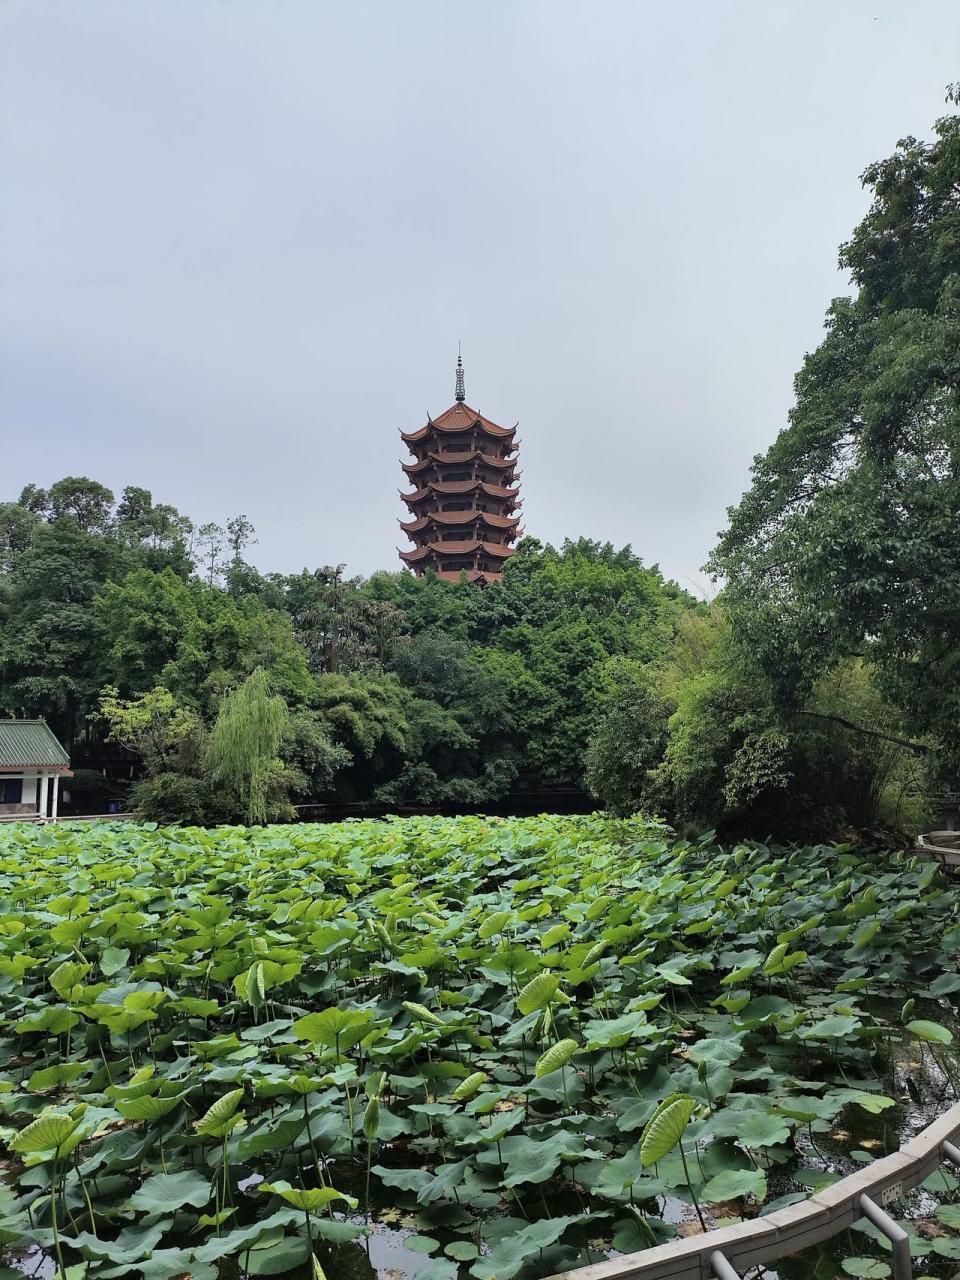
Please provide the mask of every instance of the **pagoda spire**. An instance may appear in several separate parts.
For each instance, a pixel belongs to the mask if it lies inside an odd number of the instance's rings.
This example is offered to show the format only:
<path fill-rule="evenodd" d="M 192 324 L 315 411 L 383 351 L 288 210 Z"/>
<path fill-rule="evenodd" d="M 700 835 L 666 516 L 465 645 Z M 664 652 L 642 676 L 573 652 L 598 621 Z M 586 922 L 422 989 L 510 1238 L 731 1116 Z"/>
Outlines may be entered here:
<path fill-rule="evenodd" d="M 458 356 L 456 374 L 455 401 L 461 403 L 465 401 L 465 396 L 464 373 L 459 343 L 458 344 Z"/>

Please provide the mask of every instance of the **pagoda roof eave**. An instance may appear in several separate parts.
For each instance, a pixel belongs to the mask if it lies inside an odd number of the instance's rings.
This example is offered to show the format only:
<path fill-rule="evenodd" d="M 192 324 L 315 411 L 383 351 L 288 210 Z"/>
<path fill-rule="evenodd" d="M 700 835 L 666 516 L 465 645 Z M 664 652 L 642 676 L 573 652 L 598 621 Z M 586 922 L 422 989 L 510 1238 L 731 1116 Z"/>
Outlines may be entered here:
<path fill-rule="evenodd" d="M 405 532 L 414 532 L 427 527 L 432 523 L 454 526 L 460 525 L 467 526 L 479 521 L 491 528 L 509 530 L 515 528 L 523 517 L 519 516 L 502 516 L 480 510 L 467 511 L 433 512 L 406 522 L 399 520 L 400 526 Z"/>
<path fill-rule="evenodd" d="M 441 557 L 448 556 L 455 557 L 481 550 L 497 559 L 507 559 L 515 553 L 515 549 L 499 544 L 490 543 L 478 539 L 443 543 L 430 543 L 406 552 L 398 550 L 399 556 L 409 563 L 420 561 L 432 555 Z"/>
<path fill-rule="evenodd" d="M 428 413 L 427 424 L 416 431 L 408 433 L 400 432 L 401 438 L 408 442 L 414 442 L 426 438 L 431 430 L 450 433 L 461 433 L 478 427 L 493 438 L 504 439 L 514 435 L 518 427 L 518 423 L 511 427 L 503 427 L 486 418 L 476 410 L 462 402 L 457 402 L 434 419 Z"/>
<path fill-rule="evenodd" d="M 420 546 L 408 551 L 405 551 L 398 548 L 398 554 L 406 563 L 410 564 L 418 562 L 429 557 L 431 555 L 429 546 Z"/>
<path fill-rule="evenodd" d="M 510 458 L 498 458 L 475 449 L 472 453 L 454 455 L 448 454 L 438 454 L 431 451 L 426 457 L 413 463 L 400 462 L 402 469 L 409 474 L 415 473 L 423 470 L 432 464 L 453 467 L 476 461 L 500 471 L 516 467 L 516 459 Z"/>
<path fill-rule="evenodd" d="M 445 556 L 459 556 L 481 550 L 497 559 L 507 559 L 515 553 L 515 549 L 501 544 L 489 543 L 478 539 L 442 543 L 432 542 L 407 552 L 399 551 L 400 556 L 408 561 L 419 561 L 430 555 Z"/>
<path fill-rule="evenodd" d="M 521 507 L 523 503 L 519 488 L 515 489 L 504 488 L 478 481 L 474 482 L 456 482 L 457 487 L 434 484 L 429 484 L 410 493 L 399 492 L 401 499 L 411 509 L 432 496 L 460 496 L 474 492 L 478 489 L 487 496 L 503 502 L 510 501 L 514 507 Z"/>

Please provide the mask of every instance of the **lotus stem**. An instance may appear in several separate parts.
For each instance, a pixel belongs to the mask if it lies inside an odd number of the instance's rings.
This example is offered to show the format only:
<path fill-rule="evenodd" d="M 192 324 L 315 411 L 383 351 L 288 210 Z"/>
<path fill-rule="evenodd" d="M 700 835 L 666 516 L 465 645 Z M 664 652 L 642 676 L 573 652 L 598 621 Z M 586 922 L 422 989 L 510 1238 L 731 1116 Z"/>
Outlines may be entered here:
<path fill-rule="evenodd" d="M 54 1249 L 60 1275 L 66 1278 L 66 1271 L 61 1247 L 57 1211 L 57 1186 L 58 1162 L 54 1157 L 52 1168 L 50 1199 L 51 1222 L 54 1239 Z"/>
<path fill-rule="evenodd" d="M 74 1165 L 82 1192 L 87 1206 L 90 1222 L 91 1233 L 97 1238 L 97 1233 L 94 1210 L 87 1188 L 86 1183 L 81 1173 L 79 1159 L 75 1152 L 74 1159 Z"/>
<path fill-rule="evenodd" d="M 308 1142 L 315 1170 L 322 1186 L 326 1184 L 317 1151 L 312 1134 L 311 1123 L 307 1101 L 307 1094 L 302 1094 L 302 1102 Z"/>
<path fill-rule="evenodd" d="M 684 1173 L 698 1219 L 703 1230 L 706 1231 L 706 1224 L 694 1191 L 692 1182 L 682 1141 L 678 1144 L 680 1152 Z"/>

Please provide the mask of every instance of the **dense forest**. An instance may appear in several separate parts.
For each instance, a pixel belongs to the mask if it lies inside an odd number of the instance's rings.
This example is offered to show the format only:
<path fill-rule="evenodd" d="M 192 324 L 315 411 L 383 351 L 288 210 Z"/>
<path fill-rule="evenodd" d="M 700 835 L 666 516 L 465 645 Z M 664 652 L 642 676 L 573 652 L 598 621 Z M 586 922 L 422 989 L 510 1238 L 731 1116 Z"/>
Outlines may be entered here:
<path fill-rule="evenodd" d="M 69 477 L 0 505 L 0 712 L 45 717 L 72 751 L 78 795 L 103 791 L 103 771 L 134 778 L 133 801 L 149 817 L 204 821 L 284 817 L 299 799 L 377 800 L 387 804 L 490 805 L 514 790 L 587 786 L 601 804 L 622 813 L 645 808 L 674 821 L 766 835 L 833 835 L 920 823 L 930 794 L 957 787 L 960 748 L 960 116 L 939 120 L 931 144 L 908 138 L 864 175 L 872 206 L 840 254 L 856 292 L 831 304 L 823 343 L 802 363 L 790 422 L 763 457 L 709 564 L 720 587 L 714 602 L 698 602 L 631 551 L 579 537 L 557 549 L 527 537 L 498 583 L 484 588 L 389 572 L 352 580 L 336 565 L 285 575 L 259 573 L 245 558 L 254 532 L 246 518 L 198 525 L 136 485 L 115 494 L 93 479 Z"/>
<path fill-rule="evenodd" d="M 693 601 L 630 553 L 580 540 L 557 551 L 527 539 L 502 584 L 484 589 L 396 572 L 349 580 L 337 566 L 287 576 L 261 574 L 243 559 L 252 530 L 243 516 L 221 528 L 194 524 L 141 489 L 127 488 L 118 499 L 95 480 L 68 477 L 44 492 L 32 487 L 0 510 L 3 557 L 3 624 L 0 639 L 0 697 L 6 713 L 45 716 L 78 761 L 96 768 L 120 746 L 140 762 L 137 801 L 150 811 L 219 817 L 209 755 L 219 718 L 246 680 L 260 674 L 261 715 L 272 697 L 285 704 L 276 759 L 284 761 L 270 787 L 272 817 L 284 811 L 286 796 L 388 802 L 489 804 L 521 781 L 528 787 L 582 786 L 584 748 L 610 689 L 613 658 L 646 666 L 665 657 Z"/>

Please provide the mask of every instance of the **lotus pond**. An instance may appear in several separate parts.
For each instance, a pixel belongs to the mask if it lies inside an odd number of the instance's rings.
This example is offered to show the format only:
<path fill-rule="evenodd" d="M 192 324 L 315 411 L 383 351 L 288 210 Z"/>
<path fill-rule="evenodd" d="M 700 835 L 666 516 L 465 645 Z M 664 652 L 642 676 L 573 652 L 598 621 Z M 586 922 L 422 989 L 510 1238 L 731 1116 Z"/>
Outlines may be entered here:
<path fill-rule="evenodd" d="M 895 1148 L 955 1100 L 952 1043 L 960 945 L 960 895 L 931 863 L 835 845 L 789 850 L 679 840 L 657 823 L 592 816 L 523 819 L 431 818 L 206 831 L 111 823 L 0 828 L 0 1098 L 5 1156 L 0 1193 L 1 1274 L 200 1279 L 258 1276 L 504 1280 L 543 1276 L 789 1203 Z M 941 1172 L 901 1210 L 927 1274 L 950 1276 L 960 1255 L 955 1180 Z M 882 1243 L 864 1231 L 836 1240 L 824 1254 L 779 1263 L 780 1276 L 889 1275 Z"/>

